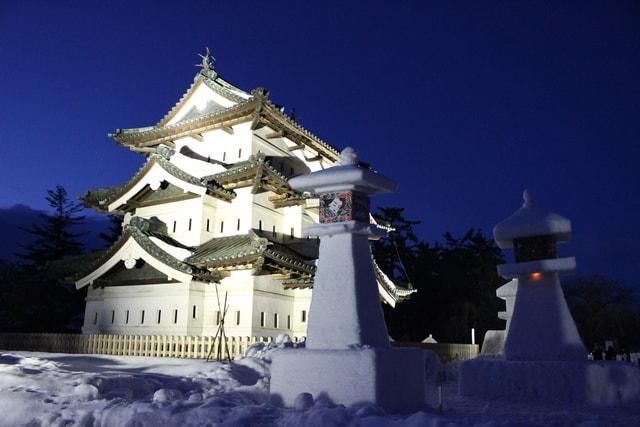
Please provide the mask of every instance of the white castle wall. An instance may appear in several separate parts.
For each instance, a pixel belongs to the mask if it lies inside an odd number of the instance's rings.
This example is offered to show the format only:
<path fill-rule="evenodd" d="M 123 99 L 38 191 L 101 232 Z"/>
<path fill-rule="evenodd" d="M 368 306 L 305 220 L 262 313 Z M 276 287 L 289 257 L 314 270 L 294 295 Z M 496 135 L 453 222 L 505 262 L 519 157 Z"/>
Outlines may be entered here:
<path fill-rule="evenodd" d="M 216 333 L 218 304 L 216 300 L 215 285 L 191 281 L 187 283 L 111 287 L 97 290 L 89 285 L 83 333 L 211 335 Z M 188 246 L 197 246 L 212 238 L 245 234 L 252 228 L 302 236 L 302 230 L 318 221 L 318 214 L 298 205 L 275 210 L 269 198 L 274 193 L 266 192 L 253 195 L 249 187 L 234 190 L 238 196 L 230 203 L 202 194 L 192 199 L 138 208 L 134 214 L 144 218 L 157 217 L 166 224 L 171 237 Z M 284 290 L 281 281 L 269 276 L 252 276 L 252 270 L 232 271 L 230 276 L 222 280 L 218 288 L 222 299 L 228 291 L 228 310 L 225 326 L 227 334 L 237 336 L 273 336 L 285 332 L 297 337 L 306 336 L 311 289 Z M 272 165 L 286 176 L 310 173 L 332 165 L 327 160 L 307 162 L 305 158 L 313 158 L 318 154 L 309 148 L 291 151 L 287 148 L 297 144 L 285 138 L 266 138 L 274 131 L 268 127 L 252 130 L 250 121 L 232 126 L 232 130 L 214 129 L 196 137 L 188 136 L 175 139 L 175 153 L 169 160 L 184 171 L 197 177 L 209 175 L 226 170 L 222 165 L 193 159 L 180 153 L 184 146 L 204 157 L 221 162 L 231 164 L 248 159 L 250 155 L 260 152 L 272 157 Z M 210 100 L 227 107 L 234 104 L 199 82 L 196 91 L 167 124 L 178 123 L 192 107 L 204 108 Z M 152 177 L 156 180 L 165 178 L 175 180 L 159 168 Z M 142 183 L 126 196 L 131 197 L 146 185 Z M 278 314 L 278 326 L 274 327 L 274 316 Z M 261 326 L 261 313 L 265 313 L 264 326 Z M 145 311 L 145 322 L 141 321 L 141 312 Z M 128 309 L 129 321 L 124 321 Z M 157 323 L 158 310 L 162 315 Z M 188 187 L 188 191 L 195 192 L 195 188 Z M 114 310 L 114 323 L 110 321 Z"/>

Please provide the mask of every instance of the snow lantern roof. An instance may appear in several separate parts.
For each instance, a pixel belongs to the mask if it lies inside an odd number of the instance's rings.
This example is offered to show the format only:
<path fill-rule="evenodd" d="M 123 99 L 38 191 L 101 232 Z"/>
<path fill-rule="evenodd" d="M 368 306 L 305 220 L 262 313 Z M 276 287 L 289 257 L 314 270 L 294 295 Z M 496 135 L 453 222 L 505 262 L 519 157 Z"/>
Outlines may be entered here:
<path fill-rule="evenodd" d="M 346 191 L 357 191 L 369 194 L 384 192 L 394 192 L 397 188 L 397 183 L 394 181 L 372 170 L 358 166 L 358 157 L 356 152 L 352 147 L 347 147 L 340 153 L 340 161 L 339 165 L 323 170 L 295 177 L 289 180 L 289 184 L 293 190 L 319 194 Z"/>
<path fill-rule="evenodd" d="M 496 295 L 498 298 L 505 299 L 509 297 L 515 297 L 517 291 L 518 283 L 517 279 L 512 279 L 512 280 L 503 285 L 496 290 Z"/>
<path fill-rule="evenodd" d="M 555 236 L 557 242 L 565 242 L 570 239 L 571 229 L 571 221 L 566 218 L 542 208 L 536 206 L 532 195 L 529 190 L 525 190 L 523 194 L 524 203 L 521 208 L 508 218 L 496 225 L 493 229 L 494 238 L 500 248 L 512 248 L 514 239 L 539 236 L 551 235 Z"/>

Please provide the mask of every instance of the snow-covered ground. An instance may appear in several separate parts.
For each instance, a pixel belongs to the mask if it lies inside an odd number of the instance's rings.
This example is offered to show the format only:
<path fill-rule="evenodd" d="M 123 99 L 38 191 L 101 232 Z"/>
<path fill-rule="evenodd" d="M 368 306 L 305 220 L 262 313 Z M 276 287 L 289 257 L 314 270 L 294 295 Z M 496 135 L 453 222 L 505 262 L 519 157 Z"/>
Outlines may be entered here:
<path fill-rule="evenodd" d="M 457 397 L 456 367 L 448 366 L 448 380 L 444 388 L 444 411 L 440 415 L 437 410 L 437 389 L 433 381 L 427 385 L 428 403 L 423 410 L 412 414 L 386 415 L 379 408 L 368 406 L 346 408 L 318 399 L 314 402 L 299 402 L 299 409 L 286 409 L 271 403 L 268 394 L 269 358 L 245 358 L 229 363 L 208 362 L 182 359 L 17 352 L 7 353 L 0 352 L 0 426 L 125 426 L 129 427 L 158 426 L 211 426 L 215 425 L 238 426 L 339 426 L 343 425 L 366 426 L 562 426 L 566 425 L 597 426 L 640 426 L 640 407 L 599 408 L 556 404 L 536 404 L 529 402 L 485 401 Z"/>

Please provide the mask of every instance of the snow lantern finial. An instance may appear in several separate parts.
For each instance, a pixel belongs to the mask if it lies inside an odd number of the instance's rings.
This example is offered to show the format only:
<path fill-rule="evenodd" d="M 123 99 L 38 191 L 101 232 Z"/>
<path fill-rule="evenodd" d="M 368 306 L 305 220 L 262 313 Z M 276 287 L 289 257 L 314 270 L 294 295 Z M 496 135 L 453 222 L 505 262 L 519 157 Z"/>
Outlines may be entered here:
<path fill-rule="evenodd" d="M 523 193 L 523 196 L 524 202 L 522 206 L 526 208 L 530 208 L 535 206 L 535 203 L 533 195 L 530 190 L 526 189 L 525 189 Z"/>
<path fill-rule="evenodd" d="M 340 154 L 340 164 L 343 165 L 357 165 L 358 163 L 358 156 L 356 151 L 351 147 L 345 147 Z"/>

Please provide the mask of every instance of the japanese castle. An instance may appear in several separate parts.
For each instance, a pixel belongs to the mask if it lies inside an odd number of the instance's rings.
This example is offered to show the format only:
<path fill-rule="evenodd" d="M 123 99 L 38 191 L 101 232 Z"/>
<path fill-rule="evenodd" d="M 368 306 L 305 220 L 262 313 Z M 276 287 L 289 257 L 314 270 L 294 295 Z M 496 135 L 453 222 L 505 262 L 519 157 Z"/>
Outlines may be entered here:
<path fill-rule="evenodd" d="M 77 288 L 88 286 L 83 333 L 154 335 L 215 335 L 226 305 L 225 328 L 228 336 L 276 336 L 284 332 L 293 337 L 306 336 L 308 314 L 318 253 L 318 239 L 302 238 L 302 230 L 319 221 L 319 199 L 290 189 L 288 178 L 334 166 L 339 160 L 339 151 L 312 134 L 284 112 L 283 108 L 271 102 L 267 91 L 260 87 L 248 93 L 225 81 L 213 67 L 213 57 L 207 52 L 192 85 L 173 108 L 155 125 L 141 128 L 119 129 L 111 136 L 117 143 L 146 157 L 145 163 L 127 183 L 87 192 L 82 198 L 86 205 L 102 212 L 123 217 L 123 231 L 118 241 L 106 250 L 94 253 L 73 279 Z M 373 261 L 381 300 L 393 307 L 414 291 L 395 285 Z"/>

